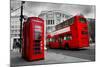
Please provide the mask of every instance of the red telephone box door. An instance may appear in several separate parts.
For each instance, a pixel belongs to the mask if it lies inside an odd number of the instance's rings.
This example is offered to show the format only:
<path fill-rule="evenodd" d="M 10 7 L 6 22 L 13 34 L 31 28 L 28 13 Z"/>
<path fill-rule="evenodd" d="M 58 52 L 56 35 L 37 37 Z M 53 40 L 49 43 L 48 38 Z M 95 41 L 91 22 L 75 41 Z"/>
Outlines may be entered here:
<path fill-rule="evenodd" d="M 32 22 L 32 30 L 33 28 L 32 35 L 33 33 L 32 38 L 33 42 L 32 40 L 33 43 L 32 46 L 33 44 L 32 51 L 31 53 L 33 53 L 32 58 L 32 59 L 36 60 L 34 59 L 38 60 L 36 59 L 44 59 L 44 24 L 41 20 L 40 22 L 38 21 L 39 22 L 36 21 Z M 35 20 L 34 18 L 33 20 Z"/>

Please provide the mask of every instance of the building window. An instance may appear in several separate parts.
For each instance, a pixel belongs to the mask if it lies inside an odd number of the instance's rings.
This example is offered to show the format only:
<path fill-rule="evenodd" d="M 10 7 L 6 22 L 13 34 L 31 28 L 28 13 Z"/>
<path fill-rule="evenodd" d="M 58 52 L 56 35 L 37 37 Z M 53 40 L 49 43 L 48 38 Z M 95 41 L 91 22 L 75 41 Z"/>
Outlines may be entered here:
<path fill-rule="evenodd" d="M 64 18 L 64 13 L 63 16 Z"/>
<path fill-rule="evenodd" d="M 50 20 L 48 20 L 48 26 L 50 24 Z"/>
<path fill-rule="evenodd" d="M 54 24 L 54 20 L 48 20 L 47 24 L 50 25 Z"/>
<path fill-rule="evenodd" d="M 17 35 L 20 36 L 20 34 Z"/>
<path fill-rule="evenodd" d="M 11 26 L 11 28 L 14 28 L 14 26 Z"/>
<path fill-rule="evenodd" d="M 51 19 L 51 23 L 52 25 L 52 21 Z"/>
<path fill-rule="evenodd" d="M 54 21 L 53 19 L 53 23 L 54 25 Z"/>
<path fill-rule="evenodd" d="M 46 20 L 46 24 L 48 25 L 48 20 Z"/>

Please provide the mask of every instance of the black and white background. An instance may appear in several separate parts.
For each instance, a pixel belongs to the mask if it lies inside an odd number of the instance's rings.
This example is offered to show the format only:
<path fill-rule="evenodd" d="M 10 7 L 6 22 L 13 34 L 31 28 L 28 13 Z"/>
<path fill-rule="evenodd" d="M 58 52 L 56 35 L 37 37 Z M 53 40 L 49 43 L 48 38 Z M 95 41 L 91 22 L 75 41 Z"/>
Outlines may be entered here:
<path fill-rule="evenodd" d="M 10 14 L 9 9 L 9 4 L 7 4 L 11 2 L 7 1 L 4 0 L 4 1 L 5 2 L 1 1 L 2 5 L 0 5 L 1 9 L 2 8 L 0 12 L 1 16 L 1 23 L 0 28 L 2 32 L 0 34 L 1 39 L 0 37 L 1 45 L 0 52 L 1 50 L 0 54 L 1 52 L 0 60 L 1 58 L 0 65 L 2 65 L 3 67 L 6 66 L 4 67 L 8 66 L 9 66 L 9 41 L 10 43 L 9 38 L 10 38 L 9 35 L 10 32 L 9 31 L 10 27 L 9 29 L 9 12 Z M 97 9 L 99 9 L 99 4 L 98 4 L 99 2 L 98 3 L 92 0 L 88 1 L 86 0 L 82 1 L 78 0 L 74 2 L 73 0 L 71 2 L 71 0 L 68 2 L 67 2 L 65 0 L 63 1 L 67 3 L 71 3 L 75 4 L 73 3 L 78 4 L 88 4 L 92 5 L 90 4 L 94 5 L 95 4 L 96 5 L 97 3 L 98 7 L 97 5 Z M 99 65 L 99 59 L 98 61 L 99 57 L 99 56 L 98 54 L 97 59 L 98 57 L 97 62 L 93 63 L 95 62 L 88 63 L 87 61 L 87 63 L 72 64 L 68 64 L 68 66 L 74 66 L 75 65 L 80 66 L 84 66 L 84 64 L 86 64 L 88 66 L 95 67 L 93 66 Z M 99 27 L 99 23 L 95 24 L 97 25 L 96 28 L 98 32 L 98 33 L 96 33 L 98 36 L 96 39 L 97 43 L 96 43 L 98 47 L 97 48 L 97 52 L 99 52 Z M 100 11 L 98 11 L 97 17 L 98 15 L 97 20 L 98 18 L 97 22 L 99 22 L 99 13 Z M 57 66 L 61 67 L 59 66 L 66 66 L 66 64 L 60 64 L 62 65 L 58 65 Z M 48 1 L 53 2 L 59 2 L 57 1 L 52 1 L 48 0 Z M 61 2 L 64 0 L 59 1 L 61 0 L 58 1 Z M 56 65 L 52 65 L 52 66 L 56 66 Z M 8 20 L 5 20 L 6 19 Z"/>

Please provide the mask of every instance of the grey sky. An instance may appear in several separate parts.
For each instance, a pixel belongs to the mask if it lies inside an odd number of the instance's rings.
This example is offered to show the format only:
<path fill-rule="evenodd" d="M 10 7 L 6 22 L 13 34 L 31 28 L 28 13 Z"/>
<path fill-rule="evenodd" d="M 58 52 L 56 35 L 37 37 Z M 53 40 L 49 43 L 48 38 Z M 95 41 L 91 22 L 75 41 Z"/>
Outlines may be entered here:
<path fill-rule="evenodd" d="M 80 14 L 80 13 L 84 15 L 85 17 L 90 18 L 95 18 L 95 6 L 93 5 L 75 5 L 60 3 L 53 3 L 41 2 L 27 1 L 26 1 L 24 5 L 24 9 L 23 12 L 24 10 L 24 15 L 29 16 L 38 16 L 41 12 L 42 11 L 49 10 L 47 11 L 52 10 L 61 10 L 65 12 L 66 14 L 77 15 L 75 14 Z M 13 12 L 13 10 L 14 10 L 19 7 L 20 7 L 20 1 L 16 0 L 15 2 L 15 0 L 11 0 L 11 15 L 14 15 L 12 16 L 16 15 L 20 15 L 20 9 L 17 10 Z"/>

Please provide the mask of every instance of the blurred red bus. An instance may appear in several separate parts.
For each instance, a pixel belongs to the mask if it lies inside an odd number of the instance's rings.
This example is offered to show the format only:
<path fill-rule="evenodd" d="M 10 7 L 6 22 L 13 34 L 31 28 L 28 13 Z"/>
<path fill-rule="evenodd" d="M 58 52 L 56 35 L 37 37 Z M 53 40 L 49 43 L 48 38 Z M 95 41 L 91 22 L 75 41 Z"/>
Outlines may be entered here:
<path fill-rule="evenodd" d="M 48 47 L 53 48 L 78 48 L 89 47 L 89 40 L 88 27 L 87 23 L 86 18 L 83 18 L 85 17 L 81 15 L 77 15 L 73 17 L 68 19 L 68 20 L 65 21 L 55 26 L 55 30 L 56 29 L 54 32 L 50 33 L 51 34 L 47 36 L 47 41 Z"/>

